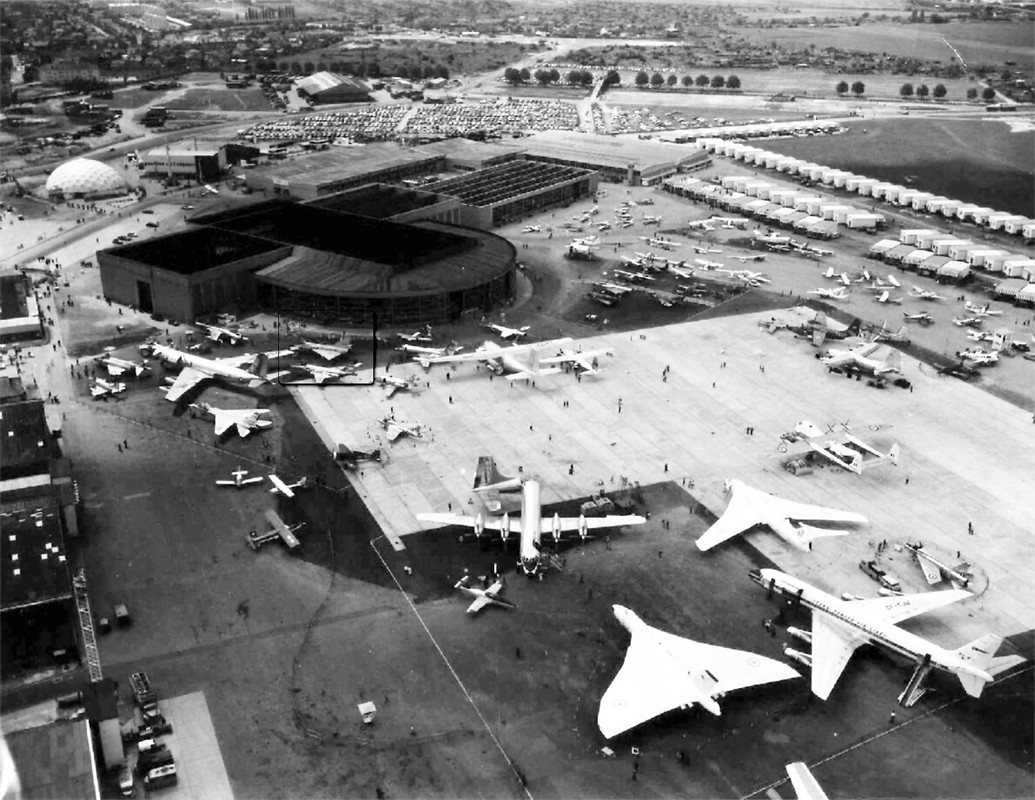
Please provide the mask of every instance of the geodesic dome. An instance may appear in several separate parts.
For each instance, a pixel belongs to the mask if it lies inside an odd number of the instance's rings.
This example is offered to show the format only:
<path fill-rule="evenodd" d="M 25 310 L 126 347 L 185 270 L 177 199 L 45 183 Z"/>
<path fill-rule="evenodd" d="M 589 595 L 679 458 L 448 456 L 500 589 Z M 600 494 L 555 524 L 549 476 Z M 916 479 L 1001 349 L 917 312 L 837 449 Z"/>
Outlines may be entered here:
<path fill-rule="evenodd" d="M 99 161 L 83 158 L 79 158 L 66 162 L 53 171 L 46 183 L 46 190 L 49 196 L 62 196 L 66 199 L 77 198 L 94 198 L 124 194 L 128 188 L 126 182 L 115 169 Z"/>

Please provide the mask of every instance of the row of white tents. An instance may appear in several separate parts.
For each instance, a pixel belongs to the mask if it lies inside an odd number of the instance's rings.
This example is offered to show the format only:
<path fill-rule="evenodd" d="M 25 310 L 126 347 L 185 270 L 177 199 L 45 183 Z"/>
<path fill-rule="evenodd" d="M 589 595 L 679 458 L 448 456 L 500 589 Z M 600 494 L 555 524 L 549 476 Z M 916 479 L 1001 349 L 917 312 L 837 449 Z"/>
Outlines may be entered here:
<path fill-rule="evenodd" d="M 741 142 L 728 141 L 720 138 L 700 138 L 693 144 L 709 152 L 788 174 L 800 176 L 815 182 L 854 193 L 900 207 L 908 207 L 917 211 L 934 214 L 984 227 L 989 230 L 1022 236 L 1029 240 L 1035 239 L 1035 220 L 1027 217 L 959 201 L 916 189 L 886 182 L 754 147 Z"/>

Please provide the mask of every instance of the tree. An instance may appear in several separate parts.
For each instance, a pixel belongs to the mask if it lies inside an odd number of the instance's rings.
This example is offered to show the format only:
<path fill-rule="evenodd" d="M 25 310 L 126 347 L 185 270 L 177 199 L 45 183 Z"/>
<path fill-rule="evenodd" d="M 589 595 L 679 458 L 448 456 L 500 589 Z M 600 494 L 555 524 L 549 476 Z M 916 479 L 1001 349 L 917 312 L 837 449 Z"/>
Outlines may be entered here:
<path fill-rule="evenodd" d="M 684 75 L 681 80 L 681 82 L 684 87 L 690 87 L 693 85 L 694 81 L 693 77 L 689 75 Z"/>
<path fill-rule="evenodd" d="M 993 101 L 996 97 L 996 90 L 991 87 L 986 87 L 982 92 L 981 97 L 986 101 Z"/>
<path fill-rule="evenodd" d="M 560 72 L 555 68 L 550 68 L 549 73 L 550 83 L 558 83 L 561 78 Z"/>
<path fill-rule="evenodd" d="M 930 92 L 929 86 L 928 88 L 926 84 L 920 84 L 916 90 L 916 94 L 918 98 L 922 99 L 926 99 Z"/>
<path fill-rule="evenodd" d="M 580 84 L 584 87 L 591 86 L 594 80 L 594 77 L 592 72 L 588 70 L 580 70 L 579 80 Z"/>
<path fill-rule="evenodd" d="M 732 89 L 740 89 L 741 85 L 741 81 L 737 75 L 730 75 L 726 80 L 726 84 L 727 88 Z"/>
<path fill-rule="evenodd" d="M 708 86 L 710 80 L 707 75 L 700 74 L 695 78 L 695 83 L 697 86 L 702 88 Z"/>
<path fill-rule="evenodd" d="M 315 67 L 314 62 L 308 61 L 303 64 L 303 72 L 307 75 L 311 74 L 315 71 Z"/>
<path fill-rule="evenodd" d="M 579 70 L 572 70 L 567 73 L 565 80 L 570 85 L 574 85 L 578 84 L 579 80 Z"/>
<path fill-rule="evenodd" d="M 933 98 L 940 99 L 946 96 L 947 92 L 947 89 L 944 84 L 937 84 L 933 90 Z"/>
<path fill-rule="evenodd" d="M 603 82 L 604 87 L 619 85 L 621 80 L 619 71 L 611 69 L 607 73 Z"/>
<path fill-rule="evenodd" d="M 531 74 L 528 68 L 522 68 L 520 71 L 520 80 L 527 83 L 531 78 Z"/>
<path fill-rule="evenodd" d="M 652 88 L 658 88 L 663 85 L 664 81 L 663 77 L 660 73 L 656 72 L 652 74 L 650 81 Z"/>
<path fill-rule="evenodd" d="M 650 79 L 646 71 L 641 71 L 636 74 L 635 82 L 638 87 L 643 88 L 649 83 Z"/>
<path fill-rule="evenodd" d="M 290 72 L 294 75 L 298 75 L 302 73 L 302 67 L 299 61 L 292 61 L 290 65 Z"/>
<path fill-rule="evenodd" d="M 444 65 L 437 65 L 435 68 L 435 77 L 443 79 L 449 79 L 449 72 L 448 68 Z"/>
<path fill-rule="evenodd" d="M 840 81 L 836 86 L 836 92 L 840 95 L 847 93 L 849 89 L 849 84 L 845 81 Z"/>
<path fill-rule="evenodd" d="M 966 95 L 969 100 L 973 100 L 977 98 L 978 94 L 978 90 L 975 87 L 971 87 L 967 89 Z"/>
<path fill-rule="evenodd" d="M 521 81 L 521 77 L 520 72 L 517 68 L 509 67 L 504 70 L 504 80 L 511 85 L 518 85 Z"/>
<path fill-rule="evenodd" d="M 851 89 L 853 93 L 857 96 L 862 96 L 865 92 L 865 85 L 862 81 L 853 82 Z"/>
<path fill-rule="evenodd" d="M 914 88 L 912 84 L 907 82 L 901 86 L 900 91 L 900 95 L 905 98 L 914 95 Z"/>
<path fill-rule="evenodd" d="M 674 74 L 670 74 L 666 80 L 667 85 L 670 87 L 674 87 L 678 82 L 678 77 Z"/>
<path fill-rule="evenodd" d="M 534 72 L 534 77 L 537 83 L 544 87 L 551 82 L 549 70 L 539 69 Z M 571 82 L 571 73 L 569 73 L 569 82 Z"/>
<path fill-rule="evenodd" d="M 712 88 L 719 89 L 723 88 L 725 85 L 725 79 L 722 75 L 717 75 L 712 77 L 710 84 Z"/>

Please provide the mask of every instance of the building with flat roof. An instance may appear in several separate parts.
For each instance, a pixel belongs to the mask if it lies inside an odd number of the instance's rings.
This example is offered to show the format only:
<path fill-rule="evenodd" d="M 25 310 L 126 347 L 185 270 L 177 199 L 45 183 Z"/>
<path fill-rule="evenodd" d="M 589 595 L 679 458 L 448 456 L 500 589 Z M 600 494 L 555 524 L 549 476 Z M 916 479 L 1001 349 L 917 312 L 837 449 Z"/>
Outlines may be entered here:
<path fill-rule="evenodd" d="M 325 71 L 315 73 L 296 81 L 295 86 L 298 95 L 315 105 L 369 101 L 371 99 L 367 87 L 359 81 L 352 78 Z"/>
<path fill-rule="evenodd" d="M 439 153 L 429 153 L 421 149 L 406 147 L 390 143 L 376 143 L 358 147 L 334 148 L 314 154 L 296 157 L 275 166 L 264 166 L 248 171 L 246 178 L 247 185 L 251 190 L 267 192 L 279 197 L 302 200 L 310 200 L 330 194 L 372 183 L 394 183 L 410 177 L 421 175 L 443 168 L 446 158 Z"/>
<path fill-rule="evenodd" d="M 53 722 L 49 724 L 5 733 L 4 738 L 14 765 L 20 791 L 8 796 L 43 800 L 100 800 L 101 790 L 94 749 L 94 740 L 87 720 Z"/>
<path fill-rule="evenodd" d="M 330 209 L 393 222 L 412 222 L 428 220 L 454 224 L 461 224 L 461 202 L 458 198 L 437 194 L 430 191 L 380 184 L 369 184 L 305 202 L 303 205 Z"/>
<path fill-rule="evenodd" d="M 599 181 L 598 173 L 590 170 L 523 159 L 517 159 L 456 177 L 429 184 L 427 188 L 439 194 L 457 197 L 462 202 L 461 219 L 464 225 L 485 229 L 517 219 L 554 205 L 569 203 L 580 198 L 594 195 Z"/>
<path fill-rule="evenodd" d="M 228 165 L 226 147 L 199 143 L 195 145 L 185 142 L 178 142 L 175 147 L 159 147 L 146 152 L 141 159 L 146 177 L 172 177 L 193 180 L 199 183 L 218 181 Z"/>
<path fill-rule="evenodd" d="M 597 171 L 604 181 L 633 185 L 650 185 L 678 172 L 702 168 L 712 162 L 707 152 L 648 140 L 555 130 L 537 132 L 522 141 L 527 159 Z"/>
<path fill-rule="evenodd" d="M 482 169 L 516 159 L 526 150 L 522 145 L 503 142 L 485 143 L 461 137 L 456 137 L 434 142 L 421 144 L 420 149 L 424 152 L 442 155 L 446 160 L 446 168 L 451 170 L 468 171 Z"/>

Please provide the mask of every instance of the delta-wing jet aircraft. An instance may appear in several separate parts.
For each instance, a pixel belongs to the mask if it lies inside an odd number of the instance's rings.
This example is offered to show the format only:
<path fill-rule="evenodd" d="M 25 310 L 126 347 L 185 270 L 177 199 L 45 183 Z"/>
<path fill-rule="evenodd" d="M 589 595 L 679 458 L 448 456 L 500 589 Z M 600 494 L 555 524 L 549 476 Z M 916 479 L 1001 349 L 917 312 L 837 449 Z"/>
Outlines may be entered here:
<path fill-rule="evenodd" d="M 378 424 L 384 429 L 389 442 L 394 442 L 401 436 L 411 436 L 417 438 L 422 438 L 421 427 L 417 424 L 405 422 L 397 420 L 394 416 L 387 415 L 383 418 L 378 420 Z"/>
<path fill-rule="evenodd" d="M 911 297 L 913 297 L 925 300 L 941 300 L 946 298 L 932 291 L 923 289 L 922 287 L 915 285 L 913 287 L 913 291 L 909 293 Z"/>
<path fill-rule="evenodd" d="M 164 363 L 181 366 L 181 371 L 166 393 L 166 400 L 174 402 L 203 381 L 211 379 L 226 379 L 245 383 L 252 389 L 268 382 L 266 377 L 267 357 L 263 354 L 256 355 L 250 371 L 236 366 L 240 359 L 210 359 L 155 343 L 146 346 L 152 357 L 160 358 Z"/>
<path fill-rule="evenodd" d="M 598 714 L 598 727 L 605 738 L 611 738 L 669 711 L 698 705 L 717 717 L 721 712 L 718 700 L 731 691 L 801 677 L 794 669 L 778 661 L 748 652 L 701 643 L 666 632 L 647 624 L 628 608 L 614 604 L 613 610 L 617 620 L 631 633 L 631 640 L 622 666 L 601 699 Z"/>
<path fill-rule="evenodd" d="M 812 611 L 811 650 L 811 687 L 814 694 L 824 700 L 828 698 L 854 651 L 863 644 L 878 644 L 917 663 L 917 669 L 898 701 L 909 707 L 923 694 L 922 682 L 932 668 L 956 674 L 968 695 L 979 698 L 985 686 L 994 680 L 994 676 L 1024 661 L 1019 655 L 995 657 L 1003 639 L 991 633 L 955 650 L 947 650 L 899 627 L 897 623 L 945 605 L 972 597 L 966 590 L 952 590 L 845 601 L 773 568 L 750 572 L 750 577 L 771 593 L 775 592 Z"/>
<path fill-rule="evenodd" d="M 295 494 L 294 490 L 305 488 L 308 484 L 306 476 L 304 476 L 294 483 L 288 484 L 278 476 L 273 473 L 268 476 L 273 486 L 269 491 L 275 494 L 281 494 L 289 498 L 293 498 Z"/>
<path fill-rule="evenodd" d="M 214 419 L 215 434 L 219 437 L 232 427 L 236 427 L 238 435 L 243 438 L 253 431 L 269 428 L 273 425 L 272 420 L 264 419 L 262 415 L 271 413 L 269 409 L 225 409 L 217 408 L 203 402 L 190 404 L 190 406 L 205 414 L 211 415 Z"/>
<path fill-rule="evenodd" d="M 344 335 L 344 332 L 337 343 L 313 342 L 305 340 L 291 348 L 292 352 L 307 351 L 317 355 L 326 361 L 333 361 L 348 354 L 352 350 L 351 338 Z"/>
<path fill-rule="evenodd" d="M 928 583 L 932 585 L 939 583 L 944 580 L 951 582 L 955 589 L 966 589 L 972 577 L 969 563 L 963 562 L 952 566 L 942 560 L 925 548 L 922 542 L 905 544 L 906 549 L 914 554 Z"/>
<path fill-rule="evenodd" d="M 815 521 L 865 524 L 869 520 L 861 514 L 801 503 L 778 498 L 748 486 L 739 480 L 733 479 L 726 482 L 726 490 L 730 495 L 730 502 L 721 516 L 696 542 L 698 549 L 706 551 L 725 541 L 754 527 L 764 525 L 794 546 L 802 550 L 810 550 L 812 541 L 821 537 L 845 535 L 850 531 L 819 528 L 804 524 L 806 520 Z"/>
<path fill-rule="evenodd" d="M 95 361 L 105 366 L 106 370 L 111 377 L 119 377 L 127 372 L 132 371 L 136 377 L 140 377 L 144 372 L 151 370 L 150 366 L 140 361 L 131 361 L 107 355 L 104 355 L 95 357 Z"/>
<path fill-rule="evenodd" d="M 247 485 L 252 484 L 260 483 L 264 480 L 261 476 L 257 476 L 249 478 L 244 477 L 248 474 L 248 470 L 239 467 L 230 474 L 234 477 L 229 480 L 216 480 L 215 483 L 220 486 L 231 486 L 239 489 Z"/>
<path fill-rule="evenodd" d="M 475 599 L 467 609 L 467 614 L 475 614 L 488 605 L 495 605 L 503 608 L 512 609 L 518 607 L 513 603 L 503 599 L 498 596 L 504 586 L 503 577 L 497 577 L 491 585 L 484 589 L 470 586 L 470 575 L 465 575 L 455 584 L 454 588 Z"/>
<path fill-rule="evenodd" d="M 526 336 L 531 326 L 523 326 L 520 328 L 512 328 L 502 325 L 494 323 L 488 323 L 485 327 L 495 332 L 505 340 L 515 340 Z"/>
<path fill-rule="evenodd" d="M 91 395 L 95 398 L 112 396 L 126 391 L 126 384 L 122 382 L 109 382 L 95 377 L 90 388 Z"/>
<path fill-rule="evenodd" d="M 527 478 L 521 486 L 521 518 L 512 526 L 510 514 L 504 513 L 501 517 L 485 520 L 481 513 L 474 517 L 466 515 L 450 513 L 422 513 L 417 515 L 418 520 L 446 525 L 456 525 L 471 528 L 476 538 L 481 536 L 487 529 L 497 530 L 505 545 L 515 531 L 519 537 L 519 565 L 526 575 L 534 576 L 544 567 L 541 541 L 542 535 L 552 535 L 555 544 L 575 532 L 584 541 L 590 536 L 590 532 L 599 529 L 644 523 L 646 518 L 636 515 L 609 515 L 601 517 L 561 517 L 556 513 L 551 520 L 542 518 L 539 482 Z"/>
<path fill-rule="evenodd" d="M 901 353 L 879 342 L 868 342 L 846 350 L 838 350 L 832 349 L 825 355 L 820 358 L 821 362 L 829 368 L 845 367 L 865 373 L 879 376 L 884 374 L 901 372 Z M 878 353 L 882 349 L 888 353 L 882 359 Z"/>
<path fill-rule="evenodd" d="M 232 345 L 237 345 L 242 344 L 248 340 L 248 337 L 235 331 L 221 327 L 198 322 L 194 324 L 205 331 L 207 338 L 214 342 L 218 343 L 224 341 Z"/>
<path fill-rule="evenodd" d="M 844 288 L 832 289 L 828 289 L 821 287 L 817 287 L 816 289 L 808 291 L 807 294 L 816 295 L 825 299 L 842 300 L 846 300 L 850 297 L 848 291 Z"/>

